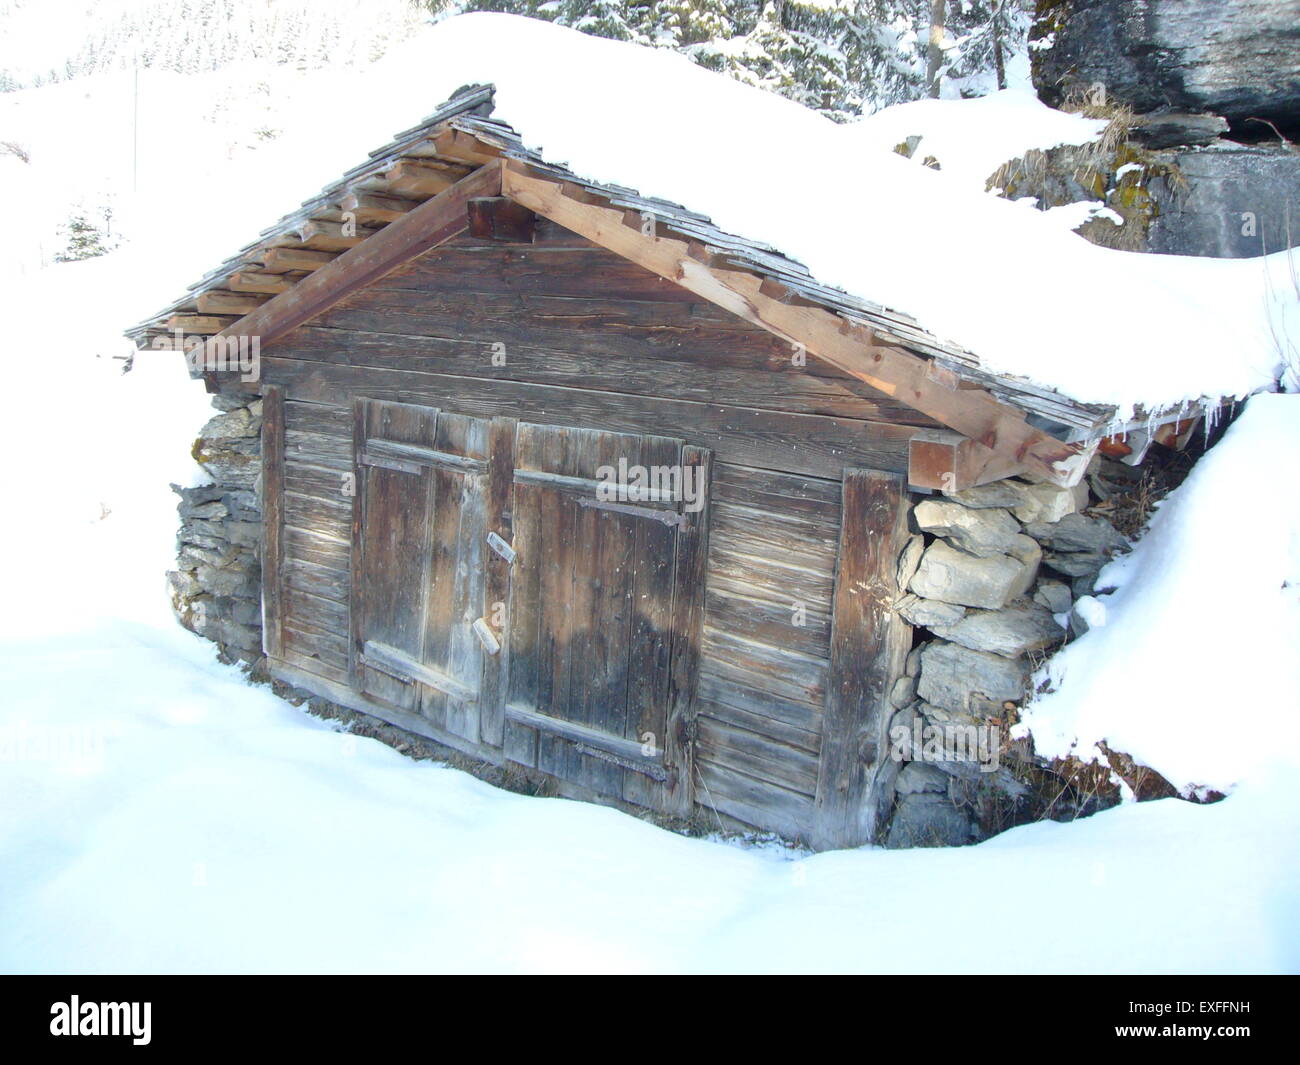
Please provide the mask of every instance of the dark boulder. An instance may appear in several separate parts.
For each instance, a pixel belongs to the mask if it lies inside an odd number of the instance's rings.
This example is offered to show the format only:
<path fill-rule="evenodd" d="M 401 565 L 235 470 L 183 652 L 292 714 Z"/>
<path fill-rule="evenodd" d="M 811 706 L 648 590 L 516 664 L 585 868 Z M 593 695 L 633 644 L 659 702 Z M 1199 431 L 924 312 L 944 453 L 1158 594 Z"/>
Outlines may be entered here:
<path fill-rule="evenodd" d="M 1036 20 L 1031 36 L 1034 83 L 1043 101 L 1056 107 L 1073 91 L 1104 84 L 1107 94 L 1141 113 L 1165 110 L 1214 113 L 1226 117 L 1235 129 L 1262 137 L 1268 128 L 1248 119 L 1268 119 L 1285 131 L 1300 128 L 1300 0 L 1037 0 Z"/>
<path fill-rule="evenodd" d="M 1153 190 L 1161 207 L 1148 232 L 1151 252 L 1233 258 L 1257 256 L 1300 244 L 1300 151 L 1274 145 L 1243 145 L 1179 151 L 1173 157 L 1186 187 L 1177 193 L 1160 184 Z"/>

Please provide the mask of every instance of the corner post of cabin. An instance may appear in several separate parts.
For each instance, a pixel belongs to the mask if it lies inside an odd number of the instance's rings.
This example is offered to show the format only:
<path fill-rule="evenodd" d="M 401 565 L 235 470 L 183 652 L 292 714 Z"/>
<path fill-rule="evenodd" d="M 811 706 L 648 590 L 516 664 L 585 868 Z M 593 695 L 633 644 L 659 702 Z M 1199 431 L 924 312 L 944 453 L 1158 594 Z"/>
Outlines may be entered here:
<path fill-rule="evenodd" d="M 891 710 L 887 697 L 902 672 L 911 643 L 911 628 L 893 609 L 899 593 L 897 574 L 899 558 L 908 539 L 909 496 L 903 475 L 851 468 L 843 473 L 842 518 L 833 602 L 830 659 L 811 843 L 820 850 L 873 843 L 885 820 L 890 759 L 888 732 Z"/>

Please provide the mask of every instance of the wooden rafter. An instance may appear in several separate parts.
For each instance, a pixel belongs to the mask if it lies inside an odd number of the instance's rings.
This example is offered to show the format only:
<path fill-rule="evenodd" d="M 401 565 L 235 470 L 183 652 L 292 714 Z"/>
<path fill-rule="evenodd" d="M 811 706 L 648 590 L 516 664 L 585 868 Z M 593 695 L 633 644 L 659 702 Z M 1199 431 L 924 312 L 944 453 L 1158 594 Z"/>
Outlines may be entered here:
<path fill-rule="evenodd" d="M 972 440 L 974 452 L 967 464 L 977 479 L 986 467 L 998 477 L 1018 472 L 1036 479 L 1069 486 L 1081 477 L 1087 460 L 1080 445 L 1063 442 L 1027 424 L 1024 412 L 998 400 L 982 389 L 963 388 L 933 370 L 931 362 L 899 347 L 879 341 L 870 329 L 822 308 L 782 300 L 754 273 L 713 265 L 709 251 L 686 240 L 646 233 L 644 225 L 628 225 L 624 210 L 599 201 L 588 189 L 533 175 L 526 164 L 508 159 L 502 163 L 502 195 L 769 331 L 893 398 L 899 399 Z"/>
<path fill-rule="evenodd" d="M 244 270 L 233 273 L 227 281 L 230 291 L 240 293 L 257 293 L 275 295 L 285 292 L 292 288 L 295 281 L 281 274 L 270 273 L 253 270 Z"/>
<path fill-rule="evenodd" d="M 401 159 L 385 173 L 384 178 L 388 189 L 392 194 L 420 199 L 437 195 L 457 183 L 466 173 L 465 168 L 443 164 L 435 165 L 428 159 Z"/>
<path fill-rule="evenodd" d="M 396 197 L 371 192 L 361 189 L 349 189 L 340 199 L 339 206 L 341 210 L 352 214 L 361 225 L 384 224 L 397 220 L 410 211 L 414 205 L 411 201 Z"/>
<path fill-rule="evenodd" d="M 471 134 L 451 127 L 443 127 L 430 139 L 439 157 L 454 160 L 476 166 L 490 162 L 502 156 L 500 150 L 483 142 Z"/>
<path fill-rule="evenodd" d="M 272 298 L 223 330 L 221 337 L 257 337 L 263 346 L 337 303 L 347 295 L 375 281 L 403 263 L 464 232 L 468 226 L 468 204 L 471 199 L 501 195 L 501 165 L 495 161 L 485 165 L 391 223 L 360 244 L 320 266 L 288 290 Z"/>
<path fill-rule="evenodd" d="M 267 249 L 263 254 L 265 272 L 276 274 L 303 271 L 314 271 L 333 261 L 337 256 L 333 253 L 278 246 Z"/>

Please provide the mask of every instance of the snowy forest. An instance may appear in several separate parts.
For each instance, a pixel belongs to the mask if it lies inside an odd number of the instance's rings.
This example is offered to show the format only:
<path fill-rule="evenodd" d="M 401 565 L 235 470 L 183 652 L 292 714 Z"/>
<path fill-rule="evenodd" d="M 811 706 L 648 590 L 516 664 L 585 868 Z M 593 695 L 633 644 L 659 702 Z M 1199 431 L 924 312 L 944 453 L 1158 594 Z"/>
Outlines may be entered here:
<path fill-rule="evenodd" d="M 439 18 L 470 11 L 503 12 L 547 20 L 593 35 L 681 52 L 703 66 L 786 97 L 841 120 L 926 95 L 978 95 L 1007 85 L 1025 48 L 1031 0 L 671 0 L 650 3 L 643 0 L 390 0 L 380 3 L 312 3 L 305 0 L 256 6 L 233 0 L 160 0 L 146 7 L 97 4 L 89 14 L 87 36 L 75 53 L 50 60 L 0 54 L 0 91 L 38 86 L 83 75 L 139 66 L 188 74 L 219 69 L 234 62 L 262 60 L 299 69 L 372 62 L 393 43 L 407 38 L 431 15 Z M 0 6 L 0 19 L 22 15 L 28 1 L 12 0 Z"/>

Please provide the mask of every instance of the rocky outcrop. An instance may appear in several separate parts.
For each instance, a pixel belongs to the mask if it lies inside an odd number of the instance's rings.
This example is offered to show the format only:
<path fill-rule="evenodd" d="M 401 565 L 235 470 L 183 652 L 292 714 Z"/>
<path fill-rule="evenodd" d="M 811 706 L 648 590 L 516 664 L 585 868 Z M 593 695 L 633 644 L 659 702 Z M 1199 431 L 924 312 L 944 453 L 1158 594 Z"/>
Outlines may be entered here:
<path fill-rule="evenodd" d="M 221 412 L 204 426 L 193 448 L 194 456 L 213 478 L 212 484 L 195 487 L 172 486 L 180 497 L 177 569 L 167 574 L 173 607 L 183 625 L 217 643 L 225 659 L 256 667 L 262 659 L 261 580 L 259 553 L 261 536 L 260 467 L 261 401 L 216 395 L 213 403 Z"/>
<path fill-rule="evenodd" d="M 1042 100 L 1056 107 L 1073 92 L 1104 84 L 1107 94 L 1141 113 L 1168 110 L 1211 113 L 1225 117 L 1237 129 L 1253 118 L 1270 120 L 1286 129 L 1300 122 L 1300 5 L 1294 0 L 1039 0 L 1030 41 L 1034 83 Z"/>
<path fill-rule="evenodd" d="M 1045 151 L 1034 150 L 1002 166 L 990 179 L 990 185 L 1009 199 L 1034 198 L 1041 210 L 1090 200 L 1106 207 L 1108 214 L 1090 219 L 1075 230 L 1098 245 L 1132 251 L 1234 258 L 1257 256 L 1300 244 L 1300 149 L 1289 145 L 1248 145 L 1222 141 L 1210 147 L 1149 150 L 1122 138 L 1116 145 L 1063 146 Z"/>
<path fill-rule="evenodd" d="M 1160 208 L 1149 228 L 1149 250 L 1160 253 L 1238 258 L 1256 256 L 1300 245 L 1300 151 L 1288 145 L 1221 145 L 1207 149 L 1190 149 L 1167 153 L 1181 175 L 1183 190 L 1179 195 L 1158 182 L 1152 189 Z"/>
<path fill-rule="evenodd" d="M 1031 50 L 1036 88 L 1047 103 L 1114 121 L 1098 144 L 1058 147 L 1011 160 L 990 177 L 990 186 L 1011 199 L 1034 197 L 1040 209 L 1090 201 L 1106 207 L 1075 230 L 1096 244 L 1124 250 L 1221 257 L 1249 257 L 1300 245 L 1300 224 L 1292 217 L 1300 189 L 1300 0 L 1039 0 Z"/>

